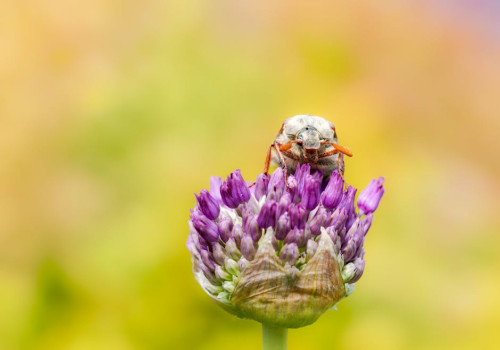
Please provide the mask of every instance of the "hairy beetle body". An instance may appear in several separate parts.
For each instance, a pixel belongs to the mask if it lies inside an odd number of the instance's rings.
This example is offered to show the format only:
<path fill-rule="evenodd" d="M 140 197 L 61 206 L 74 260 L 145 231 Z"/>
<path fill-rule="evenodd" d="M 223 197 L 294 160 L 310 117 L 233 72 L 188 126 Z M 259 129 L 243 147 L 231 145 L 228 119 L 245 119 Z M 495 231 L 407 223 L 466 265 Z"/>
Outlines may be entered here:
<path fill-rule="evenodd" d="M 325 119 L 318 116 L 306 115 L 297 115 L 285 120 L 274 141 L 269 148 L 264 172 L 268 172 L 270 166 L 278 166 L 284 168 L 287 173 L 295 173 L 298 164 L 308 163 L 312 169 L 317 169 L 322 171 L 325 177 L 329 177 L 334 170 L 338 169 L 340 174 L 344 174 L 344 166 L 343 155 L 352 156 L 352 153 L 346 148 L 339 145 L 334 125 Z"/>

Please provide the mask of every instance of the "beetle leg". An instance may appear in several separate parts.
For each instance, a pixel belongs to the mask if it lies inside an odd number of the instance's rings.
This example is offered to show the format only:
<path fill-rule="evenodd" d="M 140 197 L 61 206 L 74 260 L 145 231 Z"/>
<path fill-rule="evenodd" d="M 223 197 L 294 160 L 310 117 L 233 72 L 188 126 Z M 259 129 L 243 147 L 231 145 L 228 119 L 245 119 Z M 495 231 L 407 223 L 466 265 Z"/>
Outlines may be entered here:
<path fill-rule="evenodd" d="M 282 152 L 287 151 L 291 148 L 294 143 L 300 143 L 301 145 L 302 141 L 301 140 L 298 140 L 294 141 L 290 141 L 284 144 L 278 144 L 279 148 L 280 151 Z"/>
<path fill-rule="evenodd" d="M 288 170 L 287 167 L 286 162 L 280 150 L 281 146 L 281 145 L 276 142 L 274 142 L 272 146 L 274 147 L 278 155 L 280 162 L 282 165 L 285 171 L 284 177 L 285 181 L 285 184 L 287 188 L 289 187 L 288 184 L 287 178 L 288 174 Z M 288 145 L 290 143 L 289 141 Z M 291 148 L 291 145 L 290 146 Z"/>
<path fill-rule="evenodd" d="M 341 176 L 345 183 L 344 175 L 343 177 L 345 169 L 344 164 L 343 154 L 340 154 L 337 159 L 337 167 L 339 171 L 340 176 Z"/>
<path fill-rule="evenodd" d="M 318 158 L 322 158 L 327 157 L 338 153 L 340 152 L 336 149 L 329 151 L 318 155 Z"/>
<path fill-rule="evenodd" d="M 271 144 L 268 149 L 268 150 L 265 163 L 264 172 L 264 173 L 268 173 L 269 169 L 272 148 L 274 144 Z"/>

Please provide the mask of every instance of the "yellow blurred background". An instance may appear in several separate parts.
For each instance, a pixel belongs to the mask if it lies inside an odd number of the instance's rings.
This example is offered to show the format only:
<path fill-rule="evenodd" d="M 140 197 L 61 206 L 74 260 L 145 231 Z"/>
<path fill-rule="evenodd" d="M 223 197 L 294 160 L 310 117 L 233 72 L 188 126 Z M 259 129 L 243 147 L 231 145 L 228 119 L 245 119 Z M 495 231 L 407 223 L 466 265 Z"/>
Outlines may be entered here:
<path fill-rule="evenodd" d="M 386 176 L 386 191 L 365 244 L 367 266 L 354 294 L 319 319 L 313 326 L 289 331 L 289 349 L 500 349 L 500 221 L 499 211 L 500 47 L 500 5 L 492 0 L 354 1 L 101 1 L 4 1 L 0 2 L 0 349 L 86 350 L 91 349 L 258 349 L 261 345 L 260 325 L 252 321 L 235 319 L 211 302 L 192 277 L 190 257 L 185 245 L 189 210 L 194 204 L 194 193 L 208 187 L 210 174 L 224 177 L 238 167 L 249 181 L 262 171 L 266 150 L 285 118 L 307 112 L 325 117 L 336 125 L 340 142 L 355 153 L 346 163 L 347 182 L 361 189 L 374 177 Z"/>

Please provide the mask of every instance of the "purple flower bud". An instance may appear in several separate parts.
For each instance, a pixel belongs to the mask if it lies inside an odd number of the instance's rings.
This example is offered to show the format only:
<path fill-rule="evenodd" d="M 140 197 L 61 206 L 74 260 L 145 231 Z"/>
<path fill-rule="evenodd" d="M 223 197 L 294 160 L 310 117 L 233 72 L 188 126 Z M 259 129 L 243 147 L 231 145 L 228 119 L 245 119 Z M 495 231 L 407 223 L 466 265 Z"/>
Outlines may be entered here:
<path fill-rule="evenodd" d="M 373 218 L 373 214 L 369 213 L 371 214 L 366 215 L 365 217 L 361 219 L 361 222 L 363 227 L 363 231 L 364 235 L 366 235 L 368 231 L 371 226 Z"/>
<path fill-rule="evenodd" d="M 188 225 L 190 233 L 190 235 L 196 248 L 200 251 L 202 249 L 208 250 L 208 244 L 204 238 L 200 236 L 200 235 L 196 229 L 195 229 L 193 224 L 192 221 L 188 221 Z"/>
<path fill-rule="evenodd" d="M 286 212 L 281 216 L 280 216 L 276 225 L 275 236 L 278 240 L 283 240 L 291 229 L 291 225 L 290 218 L 289 214 Z"/>
<path fill-rule="evenodd" d="M 310 260 L 314 255 L 317 249 L 318 245 L 318 243 L 313 240 L 308 240 L 307 243 L 306 247 L 307 259 Z"/>
<path fill-rule="evenodd" d="M 287 192 L 283 194 L 283 195 L 279 201 L 277 207 L 276 213 L 276 217 L 278 218 L 284 213 L 288 210 L 289 207 L 292 202 L 290 194 Z"/>
<path fill-rule="evenodd" d="M 262 197 L 266 195 L 267 195 L 268 190 L 268 186 L 270 178 L 269 174 L 267 173 L 263 173 L 259 175 L 258 176 L 255 185 L 254 194 L 256 199 L 258 200 Z"/>
<path fill-rule="evenodd" d="M 357 191 L 357 189 L 351 186 L 348 186 L 346 190 L 343 193 L 341 200 L 339 204 L 339 207 L 349 211 L 354 204 L 354 198 Z"/>
<path fill-rule="evenodd" d="M 302 195 L 302 202 L 305 208 L 310 211 L 314 209 L 318 205 L 320 198 L 320 190 L 321 182 L 315 177 L 311 175 L 306 175 L 304 179 L 304 185 L 302 188 L 301 197 Z"/>
<path fill-rule="evenodd" d="M 360 210 L 361 214 L 369 214 L 374 212 L 377 208 L 384 193 L 384 189 L 383 184 L 385 179 L 382 176 L 377 179 L 373 179 L 370 183 L 359 195 L 357 203 Z"/>
<path fill-rule="evenodd" d="M 341 208 L 345 209 L 347 212 L 347 217 L 346 228 L 349 229 L 352 225 L 354 222 L 356 218 L 356 211 L 354 205 L 354 200 L 357 190 L 357 189 L 349 185 L 347 189 L 344 193 L 341 201 L 338 207 Z"/>
<path fill-rule="evenodd" d="M 242 226 L 239 224 L 235 224 L 233 228 L 232 235 L 233 238 L 237 245 L 238 246 L 240 246 L 242 237 L 244 236 L 244 232 Z"/>
<path fill-rule="evenodd" d="M 269 200 L 263 206 L 259 214 L 257 219 L 258 225 L 261 229 L 265 229 L 268 227 L 273 227 L 275 224 L 276 220 L 276 216 L 277 206 L 276 202 Z"/>
<path fill-rule="evenodd" d="M 308 213 L 302 204 L 301 203 L 291 207 L 289 211 L 290 213 L 291 225 L 292 229 L 294 227 L 301 228 L 301 229 L 305 228 L 305 225 L 307 218 Z"/>
<path fill-rule="evenodd" d="M 242 220 L 242 225 L 243 231 L 247 231 L 248 229 L 248 225 L 249 219 L 256 215 L 255 214 L 252 209 L 248 206 L 243 206 L 240 209 Z"/>
<path fill-rule="evenodd" d="M 206 250 L 201 250 L 200 254 L 202 263 L 211 271 L 214 272 L 215 270 L 215 265 L 213 261 L 213 259 L 210 253 Z"/>
<path fill-rule="evenodd" d="M 222 185 L 220 189 L 221 198 L 225 205 L 231 208 L 236 208 L 240 204 L 246 202 L 250 199 L 250 192 L 247 185 L 242 177 L 239 168 L 229 175 L 225 182 Z"/>
<path fill-rule="evenodd" d="M 306 227 L 310 230 L 311 234 L 315 235 L 319 235 L 321 233 L 320 228 L 325 225 L 324 224 L 326 220 L 328 215 L 326 211 L 323 207 L 319 207 L 313 218 L 309 220 Z"/>
<path fill-rule="evenodd" d="M 251 235 L 252 239 L 256 242 L 260 239 L 262 235 L 262 231 L 259 227 L 259 225 L 257 221 L 257 217 L 254 215 L 248 219 L 248 221 L 246 229 L 244 227 L 244 230 L 246 233 Z"/>
<path fill-rule="evenodd" d="M 335 230 L 338 231 L 344 226 L 347 219 L 347 212 L 346 210 L 342 208 L 337 208 L 330 217 L 325 223 L 324 227 L 330 226 L 334 227 Z"/>
<path fill-rule="evenodd" d="M 214 197 L 210 195 L 211 194 L 205 189 L 201 191 L 199 196 L 195 195 L 198 203 L 199 208 L 204 215 L 211 220 L 213 220 L 217 218 L 219 214 L 220 210 L 219 204 L 217 202 Z"/>
<path fill-rule="evenodd" d="M 226 255 L 224 249 L 221 244 L 217 243 L 219 242 L 216 242 L 212 243 L 212 255 L 214 259 L 214 260 L 217 264 L 222 265 L 224 264 L 225 256 Z"/>
<path fill-rule="evenodd" d="M 322 203 L 326 208 L 331 209 L 335 208 L 340 202 L 342 197 L 343 185 L 343 180 L 336 169 L 332 174 L 326 187 L 322 195 L 321 199 Z"/>
<path fill-rule="evenodd" d="M 285 188 L 284 170 L 281 168 L 277 168 L 272 174 L 269 183 L 268 187 L 268 191 L 269 195 L 275 199 L 281 197 Z"/>
<path fill-rule="evenodd" d="M 240 259 L 241 255 L 241 253 L 236 244 L 236 243 L 233 238 L 231 238 L 226 242 L 225 249 L 227 256 L 228 256 L 233 259 L 236 260 Z"/>
<path fill-rule="evenodd" d="M 303 193 L 304 179 L 306 176 L 310 174 L 310 168 L 309 164 L 301 164 L 303 165 L 298 164 L 294 176 L 297 182 L 298 186 L 298 190 L 301 195 Z"/>
<path fill-rule="evenodd" d="M 214 221 L 209 219 L 198 211 L 193 211 L 191 215 L 191 220 L 196 231 L 208 242 L 213 242 L 217 241 L 218 237 L 218 230 L 217 226 Z"/>
<path fill-rule="evenodd" d="M 218 231 L 219 235 L 223 242 L 227 242 L 230 237 L 232 236 L 233 222 L 229 217 L 224 216 L 219 219 L 218 227 Z"/>
<path fill-rule="evenodd" d="M 256 251 L 254 240 L 252 239 L 251 235 L 247 234 L 245 235 L 244 235 L 241 241 L 241 252 L 244 257 L 249 261 L 253 259 L 255 255 Z"/>
<path fill-rule="evenodd" d="M 348 282 L 350 283 L 354 283 L 358 281 L 362 275 L 364 271 L 365 265 L 365 260 L 362 258 L 356 258 L 353 263 L 354 263 L 355 269 L 355 274 L 354 272 L 352 279 Z"/>
<path fill-rule="evenodd" d="M 284 240 L 284 244 L 291 243 L 295 243 L 299 248 L 303 247 L 307 244 L 307 240 L 305 236 L 305 233 L 303 229 L 301 229 L 293 228 L 287 235 Z"/>
<path fill-rule="evenodd" d="M 287 243 L 289 244 L 285 244 L 281 251 L 279 255 L 282 260 L 289 263 L 290 265 L 294 265 L 298 258 L 299 254 L 298 246 L 294 243 Z"/>
<path fill-rule="evenodd" d="M 199 265 L 198 265 L 201 270 L 206 278 L 213 284 L 216 285 L 220 285 L 220 281 L 219 280 L 215 275 L 214 273 L 215 269 L 213 271 L 211 270 L 205 265 L 204 265 L 201 261 Z"/>
<path fill-rule="evenodd" d="M 347 233 L 345 237 L 345 244 L 342 248 L 342 252 L 345 263 L 352 261 L 355 256 L 360 246 L 363 243 L 364 237 L 363 227 L 358 219 L 352 226 L 350 230 Z"/>

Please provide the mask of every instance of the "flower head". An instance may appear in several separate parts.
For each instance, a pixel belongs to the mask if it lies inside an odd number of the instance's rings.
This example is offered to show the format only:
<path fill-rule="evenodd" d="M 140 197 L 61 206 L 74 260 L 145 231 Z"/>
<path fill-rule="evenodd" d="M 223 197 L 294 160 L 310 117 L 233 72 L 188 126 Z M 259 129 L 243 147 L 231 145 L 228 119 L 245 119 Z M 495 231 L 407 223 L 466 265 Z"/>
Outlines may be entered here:
<path fill-rule="evenodd" d="M 373 219 L 373 214 L 383 194 L 383 178 L 373 181 L 360 195 L 357 203 L 360 210 L 356 211 L 354 201 L 357 190 L 349 185 L 345 190 L 343 180 L 337 172 L 333 173 L 328 183 L 322 188 L 322 173 L 311 170 L 308 165 L 299 165 L 294 175 L 289 175 L 285 183 L 285 172 L 280 167 L 269 177 L 268 173 L 259 175 L 254 186 L 248 186 L 238 170 L 232 172 L 224 182 L 218 178 L 212 178 L 210 191 L 203 190 L 197 198 L 197 205 L 192 211 L 189 223 L 190 233 L 187 243 L 193 262 L 193 271 L 196 279 L 208 295 L 228 311 L 240 317 L 251 318 L 268 325 L 291 328 L 304 326 L 313 322 L 325 311 L 352 292 L 355 283 L 363 273 L 365 265 L 363 243 Z"/>

